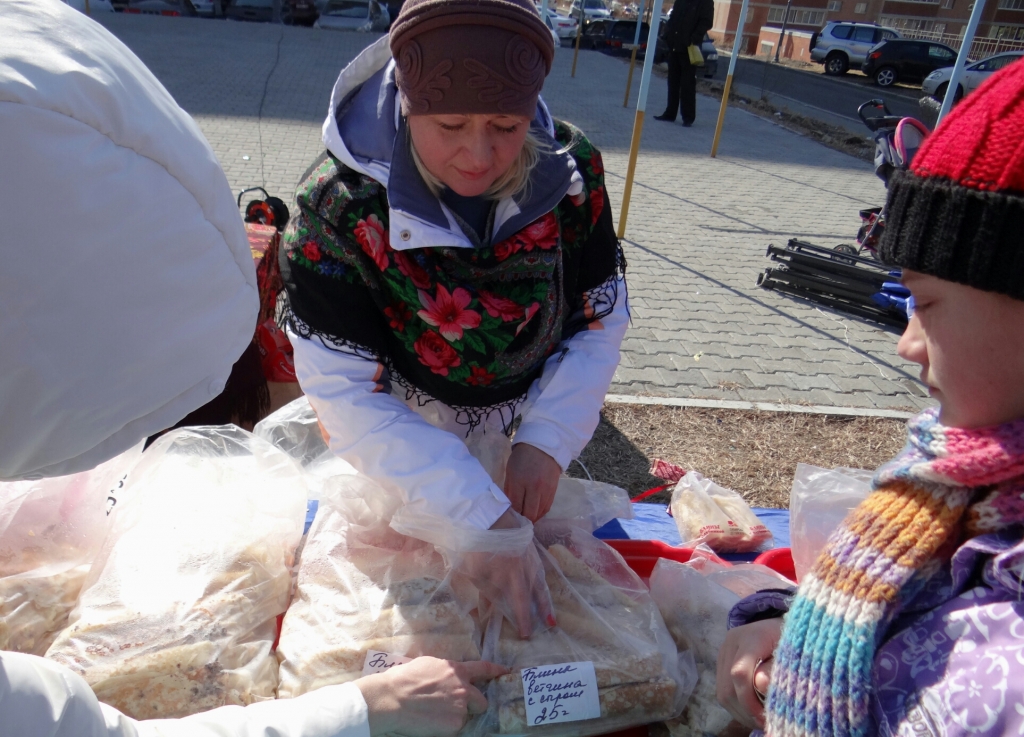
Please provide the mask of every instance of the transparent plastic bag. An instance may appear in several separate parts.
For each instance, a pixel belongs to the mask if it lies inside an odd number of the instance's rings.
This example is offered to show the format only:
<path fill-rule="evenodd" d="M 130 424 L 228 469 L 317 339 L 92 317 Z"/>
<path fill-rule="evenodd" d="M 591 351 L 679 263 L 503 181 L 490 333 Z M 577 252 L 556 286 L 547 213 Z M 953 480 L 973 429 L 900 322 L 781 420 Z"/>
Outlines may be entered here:
<path fill-rule="evenodd" d="M 552 597 L 557 626 L 534 634 L 528 641 L 520 638 L 505 617 L 494 616 L 487 622 L 482 658 L 511 667 L 512 673 L 494 680 L 488 688 L 488 711 L 468 724 L 463 735 L 501 734 L 560 735 L 572 737 L 601 734 L 678 715 L 695 681 L 692 667 L 683 672 L 677 650 L 645 585 L 613 549 L 573 523 L 544 519 L 536 525 L 536 544 L 542 554 L 546 581 Z M 591 719 L 528 727 L 522 676 L 523 668 L 586 661 L 594 664 L 601 716 Z"/>
<path fill-rule="evenodd" d="M 296 597 L 285 616 L 277 653 L 280 664 L 279 697 L 290 698 L 326 685 L 348 682 L 361 676 L 370 651 L 408 658 L 426 655 L 457 661 L 479 660 L 479 629 L 472 613 L 477 607 L 477 590 L 464 579 L 455 575 L 443 557 L 432 544 L 396 532 L 388 524 L 397 504 L 384 489 L 367 478 L 360 476 L 337 479 L 321 502 L 301 556 Z"/>
<path fill-rule="evenodd" d="M 861 469 L 839 468 L 831 470 L 805 464 L 798 464 L 792 485 L 790 501 L 791 548 L 798 582 L 810 570 L 828 538 L 837 528 L 849 512 L 860 504 L 870 494 L 873 472 Z"/>
<path fill-rule="evenodd" d="M 64 628 L 94 559 L 99 552 L 110 526 L 110 513 L 117 502 L 125 479 L 142 454 L 142 443 L 89 471 L 41 480 L 0 483 L 0 650 L 43 655 L 60 630 Z"/>
<path fill-rule="evenodd" d="M 302 396 L 265 418 L 255 426 L 252 433 L 285 453 L 299 464 L 305 473 L 309 499 L 321 499 L 325 493 L 324 487 L 336 476 L 353 476 L 358 473 L 352 465 L 329 450 L 318 419 L 306 396 Z"/>
<path fill-rule="evenodd" d="M 727 566 L 703 557 L 694 557 L 691 562 L 683 563 L 662 559 L 655 565 L 650 581 L 651 598 L 657 605 L 678 649 L 692 653 L 697 667 L 698 680 L 695 690 L 678 719 L 668 720 L 667 725 L 674 737 L 688 737 L 708 734 L 717 735 L 728 726 L 733 717 L 716 701 L 715 688 L 718 656 L 727 633 L 729 611 L 741 599 L 762 589 L 784 587 L 792 584 L 765 566 L 750 564 Z"/>
<path fill-rule="evenodd" d="M 684 545 L 706 544 L 718 553 L 753 552 L 771 548 L 773 539 L 771 533 L 758 519 L 742 497 L 734 491 L 720 486 L 696 472 L 690 471 L 675 485 L 669 507 L 678 529 Z"/>
<path fill-rule="evenodd" d="M 183 428 L 169 433 L 153 443 L 130 475 L 125 503 L 118 505 L 111 531 L 93 567 L 68 625 L 46 654 L 84 677 L 100 700 L 137 719 L 178 717 L 228 704 L 242 705 L 273 697 L 277 683 L 277 662 L 271 651 L 279 616 L 287 608 L 291 587 L 290 568 L 304 526 L 305 487 L 295 462 L 266 443 L 235 426 Z"/>
<path fill-rule="evenodd" d="M 570 520 L 591 532 L 603 526 L 614 519 L 633 519 L 634 511 L 628 492 L 616 486 L 601 482 L 564 477 L 560 477 L 551 509 L 544 519 L 551 520 Z"/>

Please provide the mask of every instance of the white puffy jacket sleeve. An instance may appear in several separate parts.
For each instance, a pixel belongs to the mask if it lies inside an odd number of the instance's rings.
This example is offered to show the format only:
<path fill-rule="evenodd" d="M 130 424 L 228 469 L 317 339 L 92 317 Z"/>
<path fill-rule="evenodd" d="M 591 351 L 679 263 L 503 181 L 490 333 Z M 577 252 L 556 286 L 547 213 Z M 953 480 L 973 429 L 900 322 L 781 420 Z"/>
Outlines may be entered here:
<path fill-rule="evenodd" d="M 316 336 L 306 339 L 289 330 L 294 353 L 297 376 L 328 437 L 331 450 L 377 482 L 398 492 L 409 509 L 486 529 L 509 507 L 509 501 L 457 435 L 432 425 L 397 398 L 381 391 L 382 366 L 377 362 L 329 348 Z M 530 387 L 524 419 L 515 437 L 515 443 L 528 442 L 549 454 L 565 469 L 588 442 L 597 425 L 604 397 L 619 360 L 619 347 L 628 323 L 625 282 L 619 284 L 617 301 L 611 314 L 564 342 L 547 362 L 540 378 Z"/>
<path fill-rule="evenodd" d="M 359 689 L 352 683 L 325 687 L 293 699 L 262 702 L 245 707 L 227 706 L 180 719 L 136 721 L 99 702 L 85 681 L 75 673 L 54 662 L 36 656 L 5 652 L 0 655 L 0 737 L 370 737 L 366 704 Z"/>

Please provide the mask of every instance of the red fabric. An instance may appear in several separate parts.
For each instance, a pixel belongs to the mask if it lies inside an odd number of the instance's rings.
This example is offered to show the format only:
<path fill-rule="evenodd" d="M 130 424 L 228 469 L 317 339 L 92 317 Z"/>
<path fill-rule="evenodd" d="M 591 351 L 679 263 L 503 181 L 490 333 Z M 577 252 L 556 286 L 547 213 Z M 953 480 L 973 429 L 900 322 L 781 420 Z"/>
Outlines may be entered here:
<path fill-rule="evenodd" d="M 1024 193 L 1024 98 L 1024 62 L 1017 61 L 991 76 L 981 87 L 958 104 L 931 136 L 927 138 L 912 163 L 911 170 L 920 176 L 949 178 L 969 188 L 988 191 L 1013 190 Z"/>

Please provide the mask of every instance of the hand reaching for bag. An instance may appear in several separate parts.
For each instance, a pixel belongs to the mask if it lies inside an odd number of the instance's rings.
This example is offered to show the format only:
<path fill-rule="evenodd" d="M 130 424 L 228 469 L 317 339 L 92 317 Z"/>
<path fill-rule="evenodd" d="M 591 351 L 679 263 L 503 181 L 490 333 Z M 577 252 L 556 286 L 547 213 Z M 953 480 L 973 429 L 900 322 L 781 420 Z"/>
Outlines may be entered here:
<path fill-rule="evenodd" d="M 767 695 L 770 678 L 773 653 L 781 637 L 782 618 L 773 618 L 734 628 L 728 632 L 719 654 L 716 678 L 716 693 L 719 703 L 742 724 L 752 729 L 764 726 L 764 709 L 758 694 Z"/>
<path fill-rule="evenodd" d="M 514 446 L 507 464 L 504 491 L 510 502 L 512 509 L 534 523 L 544 516 L 551 508 L 562 470 L 559 464 L 545 452 L 527 443 L 521 443 Z"/>
<path fill-rule="evenodd" d="M 424 656 L 380 673 L 364 677 L 355 681 L 367 704 L 370 735 L 398 734 L 407 737 L 454 737 L 465 725 L 471 715 L 483 713 L 487 708 L 487 699 L 474 684 L 507 674 L 510 669 L 485 661 L 460 663 Z"/>

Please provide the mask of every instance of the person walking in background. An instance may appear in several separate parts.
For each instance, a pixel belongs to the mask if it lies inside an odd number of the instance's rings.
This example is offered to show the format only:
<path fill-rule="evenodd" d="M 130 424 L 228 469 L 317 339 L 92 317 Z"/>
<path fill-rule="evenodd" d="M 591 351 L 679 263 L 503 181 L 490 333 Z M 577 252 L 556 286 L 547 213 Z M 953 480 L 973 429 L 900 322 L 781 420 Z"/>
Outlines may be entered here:
<path fill-rule="evenodd" d="M 684 127 L 693 125 L 696 113 L 696 85 L 695 70 L 688 53 L 688 48 L 693 44 L 699 49 L 706 34 L 713 24 L 714 9 L 713 0 L 677 0 L 671 12 L 662 37 L 668 46 L 668 99 L 665 112 L 655 118 L 659 120 L 675 122 L 677 110 L 681 111 Z"/>

